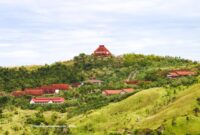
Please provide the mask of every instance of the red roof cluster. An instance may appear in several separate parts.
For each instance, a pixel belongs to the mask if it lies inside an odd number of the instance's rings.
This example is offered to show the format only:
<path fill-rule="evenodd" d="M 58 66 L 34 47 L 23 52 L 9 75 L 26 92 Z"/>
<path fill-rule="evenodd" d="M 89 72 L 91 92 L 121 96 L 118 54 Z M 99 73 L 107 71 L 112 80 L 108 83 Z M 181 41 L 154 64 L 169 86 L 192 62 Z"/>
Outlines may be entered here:
<path fill-rule="evenodd" d="M 58 97 L 54 97 L 52 98 L 33 98 L 30 102 L 31 104 L 38 103 L 64 103 L 65 99 L 63 98 Z"/>
<path fill-rule="evenodd" d="M 103 45 L 99 45 L 99 47 L 95 50 L 93 54 L 95 55 L 93 56 L 111 56 L 112 55 L 110 51 Z"/>
<path fill-rule="evenodd" d="M 174 78 L 184 76 L 191 76 L 197 74 L 195 72 L 188 70 L 174 70 L 170 71 L 168 75 L 167 76 L 167 77 L 172 78 Z"/>
<path fill-rule="evenodd" d="M 56 90 L 67 90 L 69 89 L 69 85 L 67 84 L 50 84 L 52 85 L 42 86 L 40 88 L 26 89 L 23 91 L 15 91 L 10 94 L 16 97 L 22 96 L 25 95 L 38 96 L 42 96 L 44 94 L 48 94 L 52 93 L 51 94 L 56 92 Z"/>
<path fill-rule="evenodd" d="M 116 95 L 128 93 L 131 93 L 135 90 L 132 88 L 126 88 L 128 89 L 116 90 L 104 90 L 102 93 L 102 94 L 107 96 L 112 95 Z"/>
<path fill-rule="evenodd" d="M 23 91 L 18 91 L 20 90 L 12 92 L 11 95 L 16 96 L 14 97 L 18 97 L 26 95 L 36 96 L 40 96 L 43 95 L 43 90 L 41 89 L 26 89 Z"/>

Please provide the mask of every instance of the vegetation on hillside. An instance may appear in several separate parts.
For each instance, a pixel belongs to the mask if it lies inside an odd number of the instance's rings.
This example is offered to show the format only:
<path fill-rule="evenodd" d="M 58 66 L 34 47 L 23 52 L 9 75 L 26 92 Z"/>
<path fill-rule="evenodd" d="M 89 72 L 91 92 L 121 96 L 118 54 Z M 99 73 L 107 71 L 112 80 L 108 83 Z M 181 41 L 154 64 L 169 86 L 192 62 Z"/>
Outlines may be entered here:
<path fill-rule="evenodd" d="M 98 110 L 92 112 L 88 114 L 78 116 L 73 118 L 67 122 L 76 126 L 77 127 L 72 129 L 72 133 L 76 134 L 80 133 L 89 135 L 116 134 L 140 134 L 177 134 L 199 134 L 200 132 L 199 126 L 200 124 L 199 110 L 200 108 L 198 99 L 200 95 L 200 84 L 188 88 L 186 87 L 180 87 L 175 89 L 171 89 L 155 88 L 142 91 L 122 101 L 117 103 L 111 104 Z"/>
<path fill-rule="evenodd" d="M 151 55 L 147 56 L 135 54 L 127 54 L 123 56 L 113 57 L 115 56 L 107 57 L 96 57 L 89 55 L 81 54 L 75 57 L 72 61 L 42 66 L 35 69 L 30 70 L 30 67 L 26 68 L 27 67 L 9 68 L 0 68 L 0 89 L 6 93 L 16 90 L 22 90 L 26 88 L 33 88 L 38 87 L 44 85 L 55 83 L 68 83 L 81 82 L 91 78 L 95 78 L 103 80 L 105 82 L 101 85 L 85 85 L 79 88 L 76 88 L 66 92 L 64 92 L 56 96 L 63 96 L 67 101 L 66 103 L 60 106 L 50 105 L 45 106 L 41 109 L 44 111 L 51 110 L 55 110 L 61 112 L 68 112 L 72 116 L 86 112 L 93 109 L 96 109 L 109 104 L 111 102 L 116 102 L 122 100 L 130 95 L 118 96 L 114 96 L 108 97 L 102 96 L 102 90 L 109 89 L 119 89 L 123 88 L 132 87 L 136 89 L 137 91 L 153 87 L 174 87 L 182 85 L 190 85 L 198 81 L 196 77 L 185 77 L 174 80 L 166 78 L 166 75 L 170 69 L 183 68 L 192 68 L 196 70 L 198 67 L 198 63 L 178 58 L 168 57 L 162 57 Z M 8 96 L 0 97 L 5 102 L 2 102 L 1 106 L 5 106 L 12 105 L 19 107 L 23 109 L 37 109 L 39 105 L 30 105 L 29 102 L 32 96 L 26 96 L 18 98 Z M 137 73 L 136 77 L 129 79 L 143 80 L 147 80 L 151 83 L 142 83 L 136 86 L 128 85 L 124 83 L 124 82 L 132 71 L 136 71 Z"/>
<path fill-rule="evenodd" d="M 81 54 L 78 56 L 74 57 L 73 61 L 65 62 L 61 62 L 50 65 L 41 66 L 37 68 L 29 69 L 32 67 L 3 68 L 2 66 L 0 69 L 0 91 L 10 92 L 15 90 L 29 88 L 33 88 L 48 84 L 57 83 L 67 83 L 80 82 L 86 79 L 91 78 L 96 78 L 101 79 L 108 83 L 120 82 L 127 78 L 131 71 L 136 71 L 140 72 L 137 79 L 146 79 L 154 81 L 159 78 L 153 74 L 158 70 L 174 68 L 186 68 L 197 65 L 197 63 L 191 61 L 178 58 L 168 57 L 162 57 L 151 55 L 147 56 L 135 54 L 127 54 L 123 56 L 115 57 L 114 56 L 110 57 L 96 57 L 89 55 Z"/>
<path fill-rule="evenodd" d="M 153 88 L 144 90 L 133 95 L 124 100 L 119 102 L 113 103 L 100 109 L 88 111 L 88 112 L 74 117 L 70 117 L 68 112 L 61 113 L 57 111 L 42 111 L 43 106 L 35 110 L 25 110 L 12 106 L 7 107 L 0 111 L 0 123 L 1 121 L 0 130 L 0 134 L 28 134 L 32 135 L 32 133 L 37 134 L 47 134 L 51 135 L 58 134 L 68 134 L 77 135 L 81 134 L 90 135 L 98 135 L 129 134 L 127 133 L 136 134 L 178 134 L 196 134 L 200 133 L 199 129 L 200 119 L 199 120 L 200 113 L 199 108 L 200 110 L 200 90 L 200 84 L 196 84 L 190 87 L 184 86 L 176 88 Z M 66 125 L 62 128 L 41 128 L 33 127 L 33 125 Z"/>
<path fill-rule="evenodd" d="M 151 55 L 146 56 L 138 54 L 127 54 L 122 56 L 100 57 L 96 57 L 84 54 L 81 54 L 70 61 L 53 63 L 55 64 L 35 67 L 0 68 L 0 94 L 0 109 L 0 133 L 7 134 L 12 134 L 16 133 L 25 134 L 31 134 L 33 130 L 36 134 L 64 134 L 68 133 L 77 134 L 80 132 L 87 134 L 118 134 L 130 132 L 132 133 L 157 132 L 165 127 L 164 133 L 169 133 L 172 127 L 175 134 L 181 129 L 179 124 L 185 125 L 182 114 L 179 116 L 170 115 L 164 119 L 160 119 L 160 117 L 165 117 L 161 110 L 166 110 L 172 104 L 179 104 L 178 99 L 184 96 L 189 98 L 187 104 L 180 104 L 187 108 L 190 101 L 195 106 L 189 107 L 188 119 L 191 119 L 190 124 L 194 123 L 199 124 L 199 119 L 197 116 L 199 112 L 197 104 L 200 104 L 196 99 L 199 94 L 197 91 L 198 85 L 196 85 L 190 89 L 186 88 L 199 82 L 199 63 L 175 57 L 163 57 Z M 66 83 L 70 84 L 87 80 L 91 78 L 96 78 L 104 81 L 102 85 L 93 85 L 89 84 L 76 88 L 72 88 L 71 90 L 62 92 L 57 95 L 44 95 L 48 97 L 55 96 L 65 97 L 66 103 L 59 105 L 54 104 L 46 105 L 30 105 L 29 102 L 32 96 L 14 97 L 10 96 L 10 92 L 17 90 L 23 90 L 26 88 L 34 88 L 55 83 Z M 173 69 L 190 69 L 195 71 L 198 75 L 171 79 L 166 77 L 167 73 Z M 112 89 L 131 88 L 135 89 L 134 93 L 124 95 L 106 96 L 102 96 L 102 91 L 106 89 Z M 148 83 L 143 82 L 137 85 L 129 85 L 124 82 L 132 72 L 137 72 L 136 76 L 128 79 L 135 80 L 148 81 Z M 30 125 L 67 125 L 63 128 L 57 128 L 47 129 L 32 127 Z M 112 132 L 107 132 L 104 124 L 111 128 Z M 178 126 L 177 128 L 170 126 L 170 122 Z M 157 114 L 159 117 L 157 123 L 155 123 Z M 154 127 L 149 125 L 146 123 L 154 123 Z M 18 126 L 13 124 L 16 122 L 21 123 Z M 171 111 L 176 110 L 172 105 Z M 78 128 L 69 128 L 74 125 Z M 109 106 L 110 102 L 115 104 Z M 102 110 L 97 110 L 105 106 Z M 101 126 L 102 130 L 100 131 Z"/>

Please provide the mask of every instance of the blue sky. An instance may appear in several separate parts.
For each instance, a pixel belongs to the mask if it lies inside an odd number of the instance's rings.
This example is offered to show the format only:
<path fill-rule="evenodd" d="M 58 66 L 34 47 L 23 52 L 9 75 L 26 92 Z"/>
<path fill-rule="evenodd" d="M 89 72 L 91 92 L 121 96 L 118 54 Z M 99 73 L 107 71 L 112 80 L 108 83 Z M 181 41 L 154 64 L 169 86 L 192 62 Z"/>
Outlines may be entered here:
<path fill-rule="evenodd" d="M 56 61 L 61 61 L 70 59 L 82 52 L 89 54 L 95 50 L 99 44 L 105 44 L 110 49 L 113 54 L 118 55 L 126 53 L 137 53 L 163 55 L 179 56 L 181 57 L 198 61 L 200 60 L 200 0 L 113 0 L 0 0 L 0 66 L 13 66 L 52 63 Z"/>

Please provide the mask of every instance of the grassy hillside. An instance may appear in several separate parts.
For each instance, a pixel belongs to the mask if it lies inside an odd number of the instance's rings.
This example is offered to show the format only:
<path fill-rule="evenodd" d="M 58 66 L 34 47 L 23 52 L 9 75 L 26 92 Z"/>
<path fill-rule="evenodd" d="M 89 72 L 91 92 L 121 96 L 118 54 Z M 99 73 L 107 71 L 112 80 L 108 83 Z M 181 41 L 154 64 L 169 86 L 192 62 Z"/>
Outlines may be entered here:
<path fill-rule="evenodd" d="M 55 111 L 41 111 L 42 108 L 38 108 L 35 110 L 23 110 L 12 106 L 5 109 L 1 112 L 0 123 L 0 134 L 8 134 L 12 135 L 15 134 L 24 135 L 22 134 L 28 135 L 47 134 L 51 135 L 67 133 L 69 131 L 67 127 L 63 129 L 57 128 L 38 128 L 32 127 L 32 124 L 40 123 L 40 125 L 68 125 L 70 128 L 70 134 L 75 135 L 98 135 L 121 134 L 134 133 L 139 134 L 143 134 L 150 133 L 155 134 L 162 133 L 168 135 L 176 134 L 178 135 L 187 133 L 197 135 L 200 131 L 199 124 L 200 126 L 200 118 L 197 110 L 195 114 L 195 108 L 200 108 L 200 104 L 197 100 L 200 96 L 200 84 L 196 84 L 189 87 L 182 87 L 170 89 L 160 88 L 153 88 L 141 91 L 121 101 L 116 103 L 112 103 L 100 109 L 92 110 L 88 112 L 72 118 L 68 117 L 68 113 L 62 113 Z"/>
<path fill-rule="evenodd" d="M 67 113 L 59 113 L 54 111 L 42 112 L 38 110 L 24 110 L 17 108 L 11 108 L 4 110 L 2 114 L 1 112 L 0 125 L 0 135 L 15 135 L 13 134 L 20 135 L 59 135 L 66 132 L 67 133 L 67 127 L 65 128 L 55 128 L 45 127 L 47 128 L 41 127 L 33 127 L 34 124 L 35 123 L 39 122 L 43 122 L 44 123 L 40 126 L 45 125 L 48 123 L 50 125 L 62 125 L 66 124 L 67 117 Z M 33 120 L 34 118 L 34 123 L 33 122 L 32 124 Z M 63 130 L 66 130 L 66 131 L 63 132 Z"/>
<path fill-rule="evenodd" d="M 103 108 L 90 113 L 85 115 L 81 115 L 73 118 L 68 121 L 71 124 L 77 127 L 72 129 L 72 134 L 94 134 L 98 135 L 116 133 L 123 133 L 134 132 L 139 134 L 143 132 L 161 132 L 165 134 L 177 134 L 177 135 L 189 133 L 192 134 L 196 134 L 200 133 L 200 127 L 199 129 L 200 121 L 200 117 L 194 114 L 194 108 L 199 108 L 200 106 L 198 105 L 197 98 L 200 97 L 200 84 L 199 84 L 186 88 L 181 88 L 174 90 L 173 89 L 155 88 L 142 91 L 118 103 L 114 103 L 107 106 Z"/>

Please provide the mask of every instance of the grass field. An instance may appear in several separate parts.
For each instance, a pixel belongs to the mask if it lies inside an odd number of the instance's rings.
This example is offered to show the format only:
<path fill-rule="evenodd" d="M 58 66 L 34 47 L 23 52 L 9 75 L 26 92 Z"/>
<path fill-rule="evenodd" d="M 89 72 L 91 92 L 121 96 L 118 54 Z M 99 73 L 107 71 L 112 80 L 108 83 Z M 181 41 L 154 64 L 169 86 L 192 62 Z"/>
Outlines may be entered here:
<path fill-rule="evenodd" d="M 188 88 L 182 88 L 176 91 L 171 89 L 157 88 L 150 89 L 142 91 L 118 103 L 114 103 L 107 106 L 101 109 L 92 112 L 86 115 L 82 115 L 71 119 L 67 122 L 76 126 L 76 128 L 72 129 L 72 134 L 93 134 L 98 135 L 116 133 L 123 133 L 128 130 L 129 131 L 133 131 L 137 129 L 158 129 L 161 125 L 164 126 L 164 130 L 162 132 L 166 134 L 184 134 L 188 133 L 193 134 L 200 134 L 200 117 L 194 116 L 193 109 L 199 106 L 196 99 L 200 96 L 200 84 L 198 84 Z"/>

